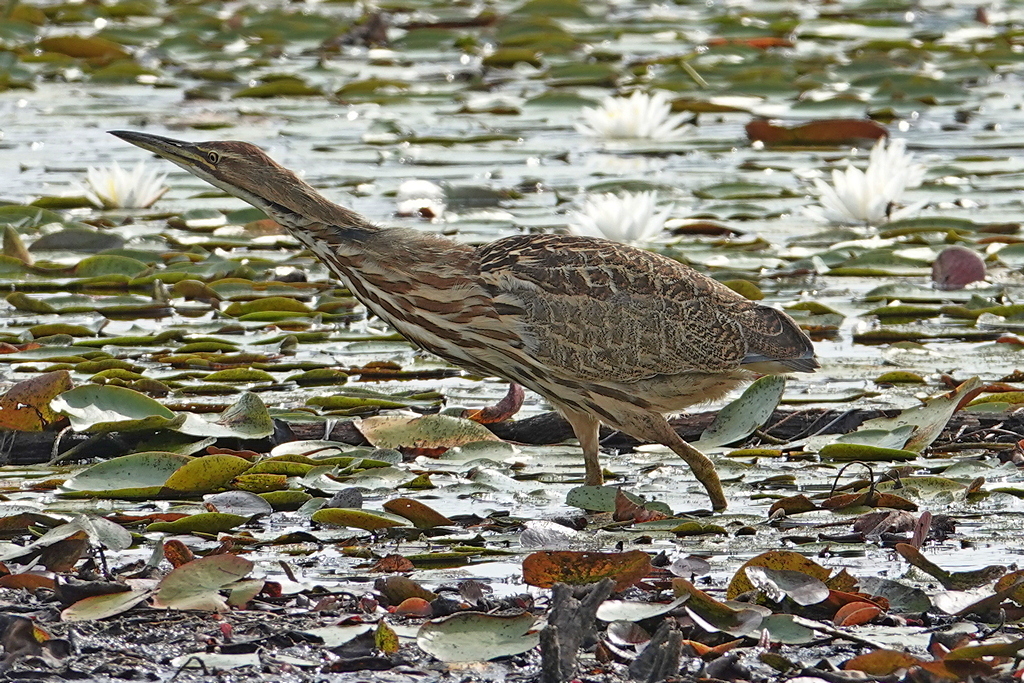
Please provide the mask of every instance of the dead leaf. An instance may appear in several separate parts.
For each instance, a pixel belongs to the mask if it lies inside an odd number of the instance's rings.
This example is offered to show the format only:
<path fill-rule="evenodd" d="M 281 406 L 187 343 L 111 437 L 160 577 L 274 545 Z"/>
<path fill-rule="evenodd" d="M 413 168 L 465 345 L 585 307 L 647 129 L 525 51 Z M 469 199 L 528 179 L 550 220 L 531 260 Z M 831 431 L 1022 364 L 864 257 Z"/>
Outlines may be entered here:
<path fill-rule="evenodd" d="M 418 529 L 429 529 L 441 526 L 450 526 L 454 524 L 450 519 L 420 501 L 408 498 L 396 498 L 383 504 L 383 510 L 398 515 L 407 519 Z"/>
<path fill-rule="evenodd" d="M 823 582 L 827 581 L 830 575 L 830 571 L 798 553 L 790 551 L 768 551 L 750 559 L 739 568 L 734 575 L 727 589 L 726 597 L 732 599 L 755 588 L 753 584 L 748 578 L 745 571 L 748 566 L 764 567 L 802 572 Z"/>
<path fill-rule="evenodd" d="M 525 397 L 525 393 L 522 387 L 515 383 L 510 383 L 507 394 L 496 404 L 482 409 L 465 411 L 463 417 L 481 424 L 492 424 L 507 420 L 519 412 Z"/>
<path fill-rule="evenodd" d="M 52 372 L 44 373 L 16 383 L 0 398 L 0 430 L 35 432 L 42 431 L 49 426 L 67 418 L 50 408 L 50 402 L 60 394 L 74 387 L 69 372 L 64 369 Z"/>
<path fill-rule="evenodd" d="M 864 624 L 882 614 L 882 610 L 876 605 L 866 602 L 852 602 L 842 606 L 833 617 L 833 622 L 838 626 L 855 626 Z"/>
<path fill-rule="evenodd" d="M 856 145 L 886 137 L 888 133 L 885 127 L 873 121 L 864 119 L 827 119 L 790 127 L 772 124 L 764 120 L 752 120 L 745 127 L 749 139 L 759 141 L 770 147 L 785 146 L 837 146 Z"/>
<path fill-rule="evenodd" d="M 626 521 L 637 522 L 635 523 L 662 520 L 670 517 L 659 510 L 651 510 L 644 506 L 636 504 L 625 495 L 621 489 L 617 489 L 615 499 L 615 510 L 613 514 L 613 520 L 619 522 Z"/>
<path fill-rule="evenodd" d="M 605 578 L 613 578 L 616 582 L 615 590 L 620 591 L 635 584 L 648 574 L 651 568 L 649 556 L 642 551 L 636 550 L 622 553 L 581 552 L 571 551 L 543 551 L 532 553 L 523 560 L 523 578 L 527 584 L 543 588 L 550 588 L 556 583 L 564 583 L 570 585 L 585 585 L 598 582 Z"/>

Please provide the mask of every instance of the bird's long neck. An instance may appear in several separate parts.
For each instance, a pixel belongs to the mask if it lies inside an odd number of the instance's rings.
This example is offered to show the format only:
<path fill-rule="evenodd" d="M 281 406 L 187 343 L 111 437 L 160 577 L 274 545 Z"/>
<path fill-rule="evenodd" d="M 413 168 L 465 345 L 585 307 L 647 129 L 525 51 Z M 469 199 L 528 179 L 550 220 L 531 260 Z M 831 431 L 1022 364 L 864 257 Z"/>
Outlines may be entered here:
<path fill-rule="evenodd" d="M 403 335 L 425 348 L 448 356 L 446 344 L 440 344 L 441 329 L 457 322 L 457 318 L 480 305 L 473 276 L 477 269 L 473 248 L 435 234 L 409 229 L 379 227 L 355 212 L 326 200 L 305 183 L 302 192 L 290 194 L 287 205 L 268 202 L 259 207 L 285 227 L 344 283 L 356 298 Z"/>

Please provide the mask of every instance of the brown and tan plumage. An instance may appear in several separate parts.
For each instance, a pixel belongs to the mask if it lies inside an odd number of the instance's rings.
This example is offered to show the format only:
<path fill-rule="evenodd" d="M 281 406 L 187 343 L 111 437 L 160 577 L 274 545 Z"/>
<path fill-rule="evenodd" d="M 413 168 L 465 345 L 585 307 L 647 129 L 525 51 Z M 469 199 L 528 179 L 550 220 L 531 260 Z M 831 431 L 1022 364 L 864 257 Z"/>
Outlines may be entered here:
<path fill-rule="evenodd" d="M 603 479 L 598 457 L 598 428 L 602 423 L 638 438 L 667 445 L 689 464 L 718 510 L 727 504 L 712 461 L 677 436 L 662 415 L 720 397 L 757 373 L 812 371 L 818 366 L 809 339 L 785 313 L 750 301 L 689 267 L 650 252 L 599 239 L 554 235 L 516 235 L 476 248 L 420 231 L 375 226 L 359 215 L 330 202 L 252 144 L 229 141 L 193 143 L 128 131 L 113 131 L 116 136 L 159 155 L 257 207 L 286 227 L 336 274 L 361 302 L 412 342 L 463 368 L 518 383 L 542 395 L 567 418 L 583 447 L 588 485 L 600 485 Z"/>

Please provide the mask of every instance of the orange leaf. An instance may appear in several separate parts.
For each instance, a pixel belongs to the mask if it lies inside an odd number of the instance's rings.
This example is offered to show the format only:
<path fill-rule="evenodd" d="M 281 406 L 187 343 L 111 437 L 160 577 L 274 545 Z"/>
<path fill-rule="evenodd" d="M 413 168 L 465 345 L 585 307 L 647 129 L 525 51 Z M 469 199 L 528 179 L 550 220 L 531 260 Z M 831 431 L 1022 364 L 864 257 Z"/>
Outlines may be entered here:
<path fill-rule="evenodd" d="M 759 49 L 767 49 L 773 47 L 792 47 L 793 43 L 789 40 L 784 38 L 772 36 L 760 36 L 762 37 L 740 38 L 725 38 L 719 37 L 713 38 L 707 41 L 707 45 L 711 47 L 726 45 L 744 45 Z"/>
<path fill-rule="evenodd" d="M 163 549 L 165 558 L 176 568 L 188 563 L 195 559 L 195 557 L 191 550 L 180 540 L 173 539 L 164 543 Z"/>
<path fill-rule="evenodd" d="M 0 577 L 0 587 L 7 588 L 22 588 L 30 590 L 34 590 L 40 588 L 46 588 L 52 590 L 55 588 L 55 583 L 54 578 L 34 573 L 22 573 L 20 574 L 11 574 Z"/>
<path fill-rule="evenodd" d="M 433 613 L 431 604 L 422 598 L 412 597 L 405 600 L 392 610 L 395 615 L 409 616 L 430 617 Z"/>
<path fill-rule="evenodd" d="M 843 665 L 843 669 L 861 671 L 872 676 L 889 676 L 901 670 L 926 663 L 926 661 L 906 652 L 884 649 L 880 649 L 849 660 Z"/>
<path fill-rule="evenodd" d="M 615 591 L 621 591 L 639 582 L 651 569 L 649 556 L 641 551 L 636 550 L 622 553 L 581 552 L 569 551 L 543 551 L 532 553 L 523 560 L 523 575 L 525 583 L 543 588 L 550 588 L 556 583 L 563 583 L 571 585 L 584 585 L 598 582 L 607 577 L 617 580 Z"/>
<path fill-rule="evenodd" d="M 865 602 L 851 602 L 841 607 L 836 613 L 833 618 L 833 622 L 838 626 L 854 626 L 863 624 L 868 622 L 880 615 L 882 611 L 878 606 Z"/>
<path fill-rule="evenodd" d="M 397 554 L 389 554 L 379 560 L 372 566 L 371 571 L 384 572 L 405 572 L 412 571 L 414 567 L 413 563 L 404 556 Z"/>

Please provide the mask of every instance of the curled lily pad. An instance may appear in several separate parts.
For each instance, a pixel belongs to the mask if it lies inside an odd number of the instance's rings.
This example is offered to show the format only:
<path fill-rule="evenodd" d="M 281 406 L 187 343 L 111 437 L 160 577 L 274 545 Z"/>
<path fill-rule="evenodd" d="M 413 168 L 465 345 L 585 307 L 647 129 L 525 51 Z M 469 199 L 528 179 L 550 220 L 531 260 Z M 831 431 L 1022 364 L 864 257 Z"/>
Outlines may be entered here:
<path fill-rule="evenodd" d="M 67 415 L 76 431 L 100 432 L 109 431 L 131 431 L 174 427 L 184 422 L 184 417 L 176 416 L 174 412 L 144 394 L 125 388 L 109 385 L 86 385 L 64 392 L 51 401 L 50 407 L 57 412 Z"/>
<path fill-rule="evenodd" d="M 270 436 L 274 430 L 273 422 L 265 405 L 258 395 L 251 393 L 243 393 L 237 401 L 223 412 L 216 420 L 210 421 L 191 413 L 186 414 L 181 425 L 176 427 L 177 431 L 194 436 L 207 437 L 232 437 L 248 439 L 257 439 Z"/>
<path fill-rule="evenodd" d="M 936 439 L 954 413 L 983 383 L 976 377 L 963 383 L 954 391 L 928 401 L 925 405 L 909 408 L 893 418 L 876 418 L 863 423 L 860 429 L 894 429 L 908 425 L 915 427 L 915 431 L 903 448 L 909 451 L 920 452 Z"/>
<path fill-rule="evenodd" d="M 61 419 L 62 415 L 52 409 L 51 402 L 56 396 L 72 388 L 72 381 L 66 369 L 42 374 L 19 382 L 11 387 L 0 399 L 0 430 L 21 431 L 40 431 Z"/>
<path fill-rule="evenodd" d="M 777 375 L 766 375 L 749 386 L 740 397 L 721 410 L 710 427 L 706 429 L 699 440 L 693 444 L 698 450 L 713 448 L 731 443 L 747 437 L 768 420 L 780 401 L 786 382 L 784 377 Z"/>

